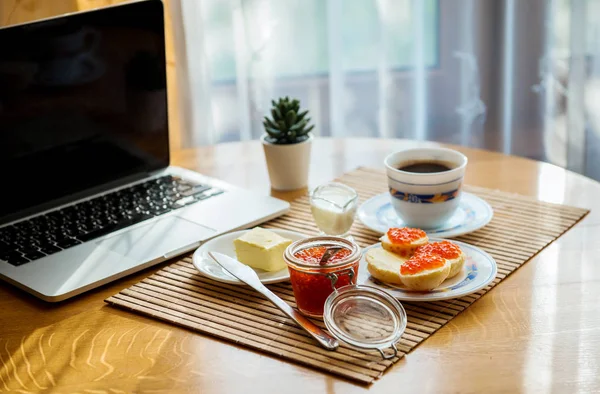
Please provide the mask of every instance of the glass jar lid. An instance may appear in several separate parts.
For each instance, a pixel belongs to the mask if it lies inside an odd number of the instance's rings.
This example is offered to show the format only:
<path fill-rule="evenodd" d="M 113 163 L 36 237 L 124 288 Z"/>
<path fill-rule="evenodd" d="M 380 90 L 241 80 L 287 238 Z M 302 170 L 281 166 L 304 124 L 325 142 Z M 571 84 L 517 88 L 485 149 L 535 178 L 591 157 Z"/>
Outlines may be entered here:
<path fill-rule="evenodd" d="M 377 349 L 384 359 L 391 359 L 397 355 L 395 344 L 404 332 L 407 324 L 407 316 L 403 307 L 394 297 L 383 291 L 373 287 L 361 285 L 347 285 L 336 290 L 325 301 L 323 319 L 330 333 L 336 338 L 356 347 L 366 349 Z M 385 348 L 391 348 L 391 351 L 384 352 Z"/>

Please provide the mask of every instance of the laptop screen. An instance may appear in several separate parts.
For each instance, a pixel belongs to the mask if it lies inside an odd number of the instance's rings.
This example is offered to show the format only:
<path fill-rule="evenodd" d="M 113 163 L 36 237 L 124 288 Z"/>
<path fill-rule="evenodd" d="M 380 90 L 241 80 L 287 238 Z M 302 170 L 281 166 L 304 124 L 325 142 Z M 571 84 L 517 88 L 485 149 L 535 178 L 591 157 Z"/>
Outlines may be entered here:
<path fill-rule="evenodd" d="M 0 165 L 3 183 L 0 210 L 0 218 L 134 175 L 142 174 L 168 166 L 169 156 L 163 13 L 161 0 L 149 0 L 72 15 L 68 15 L 45 21 L 0 29 Z"/>

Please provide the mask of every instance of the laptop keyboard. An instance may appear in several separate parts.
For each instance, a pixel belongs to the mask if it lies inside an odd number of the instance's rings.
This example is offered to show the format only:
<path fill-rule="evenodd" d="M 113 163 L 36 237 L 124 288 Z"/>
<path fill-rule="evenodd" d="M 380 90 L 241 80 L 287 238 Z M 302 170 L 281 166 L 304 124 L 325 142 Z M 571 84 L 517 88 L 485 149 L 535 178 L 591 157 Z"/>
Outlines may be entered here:
<path fill-rule="evenodd" d="M 167 175 L 89 200 L 21 222 L 0 229 L 0 259 L 16 266 L 53 254 L 78 244 L 89 241 L 118 230 L 222 193 L 222 190 L 208 186 L 192 183 L 175 176 Z"/>

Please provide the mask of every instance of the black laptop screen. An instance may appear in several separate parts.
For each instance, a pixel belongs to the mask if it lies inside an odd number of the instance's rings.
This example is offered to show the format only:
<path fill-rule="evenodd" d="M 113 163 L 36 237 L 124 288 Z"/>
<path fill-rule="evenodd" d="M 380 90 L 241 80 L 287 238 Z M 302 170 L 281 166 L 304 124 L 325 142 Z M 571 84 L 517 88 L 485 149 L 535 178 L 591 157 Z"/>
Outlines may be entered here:
<path fill-rule="evenodd" d="M 1 188 L 0 218 L 127 177 L 168 166 L 169 156 L 164 39 L 162 2 L 151 0 L 108 8 L 0 30 L 0 154 Z"/>

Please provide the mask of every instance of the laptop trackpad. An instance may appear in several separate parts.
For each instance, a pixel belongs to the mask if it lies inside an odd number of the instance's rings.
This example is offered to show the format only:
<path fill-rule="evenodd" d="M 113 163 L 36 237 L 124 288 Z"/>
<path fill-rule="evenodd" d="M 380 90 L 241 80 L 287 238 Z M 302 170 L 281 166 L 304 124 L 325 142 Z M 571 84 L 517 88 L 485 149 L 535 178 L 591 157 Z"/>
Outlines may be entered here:
<path fill-rule="evenodd" d="M 111 237 L 98 242 L 98 245 L 138 261 L 147 261 L 161 257 L 170 252 L 194 243 L 208 238 L 214 234 L 216 230 L 197 224 L 176 216 L 171 216 L 166 218 L 147 224 Z"/>

